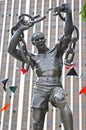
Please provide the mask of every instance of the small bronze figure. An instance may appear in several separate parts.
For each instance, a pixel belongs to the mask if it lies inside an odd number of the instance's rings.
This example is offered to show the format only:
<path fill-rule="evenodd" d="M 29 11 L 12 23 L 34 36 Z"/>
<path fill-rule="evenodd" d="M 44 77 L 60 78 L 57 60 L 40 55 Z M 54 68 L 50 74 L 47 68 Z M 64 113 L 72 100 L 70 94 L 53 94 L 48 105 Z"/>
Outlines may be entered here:
<path fill-rule="evenodd" d="M 40 32 L 37 32 L 32 35 L 32 44 L 37 48 L 38 52 L 36 55 L 31 53 L 27 51 L 26 47 L 20 47 L 23 49 L 18 49 L 17 47 L 19 44 L 19 42 L 21 39 L 22 32 L 28 29 L 35 24 L 33 22 L 29 24 L 22 19 L 21 20 L 18 25 L 16 30 L 11 39 L 10 44 L 8 50 L 8 52 L 18 60 L 19 60 L 24 63 L 27 63 L 28 61 L 28 66 L 31 66 L 34 72 L 36 73 L 37 77 L 36 84 L 33 90 L 34 90 L 33 95 L 32 101 L 33 115 L 33 130 L 43 130 L 44 121 L 46 112 L 48 111 L 48 102 L 52 102 L 50 103 L 55 107 L 59 108 L 61 116 L 61 120 L 64 126 L 64 129 L 67 130 L 73 130 L 73 120 L 72 113 L 69 107 L 65 98 L 66 94 L 64 89 L 63 89 L 61 81 L 62 69 L 63 62 L 62 59 L 64 53 L 67 49 L 69 44 L 71 41 L 72 34 L 74 30 L 74 26 L 73 26 L 71 9 L 69 5 L 67 4 L 63 4 L 58 7 L 56 7 L 54 8 L 54 12 L 60 14 L 60 12 L 66 13 L 65 22 L 64 35 L 60 38 L 59 43 L 58 43 L 53 47 L 55 48 L 50 49 L 46 46 L 45 42 L 45 40 L 46 42 L 44 33 Z"/>

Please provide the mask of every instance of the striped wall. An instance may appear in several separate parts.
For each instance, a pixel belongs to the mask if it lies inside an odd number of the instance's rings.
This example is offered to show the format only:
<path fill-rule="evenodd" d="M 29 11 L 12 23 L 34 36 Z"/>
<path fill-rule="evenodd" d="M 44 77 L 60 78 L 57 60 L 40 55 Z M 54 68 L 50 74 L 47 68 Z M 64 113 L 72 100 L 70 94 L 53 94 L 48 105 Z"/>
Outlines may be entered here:
<path fill-rule="evenodd" d="M 50 11 L 49 14 L 46 13 L 49 8 L 57 6 L 61 4 L 62 3 L 68 3 L 70 4 L 72 9 L 73 19 L 74 24 L 78 27 L 79 31 L 79 39 L 76 45 L 76 52 L 75 56 L 74 61 L 77 65 L 74 67 L 78 75 L 79 76 L 73 77 L 75 76 L 70 76 L 66 77 L 67 71 L 64 64 L 63 68 L 62 79 L 63 88 L 68 92 L 67 100 L 73 113 L 74 129 L 75 130 L 85 130 L 86 128 L 86 96 L 84 95 L 79 95 L 79 91 L 83 88 L 82 87 L 86 85 L 86 52 L 86 47 L 85 43 L 86 35 L 85 30 L 86 32 L 86 23 L 82 22 L 82 19 L 80 14 L 78 13 L 81 11 L 83 3 L 86 2 L 83 0 L 0 0 L 0 81 L 4 79 L 9 78 L 9 79 L 6 86 L 6 92 L 4 91 L 2 82 L 0 82 L 0 109 L 1 108 L 7 104 L 10 104 L 8 110 L 0 112 L 0 130 L 32 130 L 32 115 L 31 106 L 32 92 L 35 81 L 35 76 L 32 71 L 31 68 L 26 74 L 22 74 L 20 70 L 22 66 L 22 64 L 11 56 L 12 55 L 9 55 L 7 51 L 10 39 L 11 39 L 11 29 L 14 24 L 18 21 L 18 16 L 23 13 L 25 13 L 33 15 L 39 14 L 42 16 L 46 15 L 47 16 L 45 20 L 34 25 L 29 31 L 25 31 L 25 40 L 27 44 L 27 47 L 30 52 L 35 53 L 37 50 L 32 46 L 31 41 L 31 36 L 34 32 L 39 31 L 41 31 L 45 33 L 46 39 L 46 43 L 48 47 L 52 47 L 59 39 L 59 37 L 63 34 L 64 22 L 60 20 L 61 19 L 57 16 L 58 17 L 53 16 L 53 11 Z M 63 126 L 61 123 L 59 110 L 55 108 L 53 108 L 50 103 L 49 106 L 49 111 L 46 115 L 45 119 L 44 130 L 64 130 Z M 14 94 L 11 90 L 10 92 L 9 86 L 14 86 L 16 85 L 17 87 L 16 91 Z M 28 20 L 30 19 L 25 18 Z M 64 56 L 63 59 L 64 61 Z"/>

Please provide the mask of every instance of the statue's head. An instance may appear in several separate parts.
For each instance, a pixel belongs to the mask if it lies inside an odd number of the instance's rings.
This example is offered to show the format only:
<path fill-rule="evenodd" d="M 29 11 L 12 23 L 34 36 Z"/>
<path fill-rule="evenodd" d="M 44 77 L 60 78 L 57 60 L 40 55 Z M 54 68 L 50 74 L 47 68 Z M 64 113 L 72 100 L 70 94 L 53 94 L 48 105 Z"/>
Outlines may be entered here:
<path fill-rule="evenodd" d="M 31 40 L 33 45 L 37 47 L 37 49 L 41 51 L 42 49 L 42 51 L 46 48 L 45 41 L 45 37 L 44 33 L 40 32 L 37 32 L 33 34 Z"/>
<path fill-rule="evenodd" d="M 44 33 L 40 32 L 37 32 L 33 34 L 31 40 L 33 45 L 35 45 L 39 43 L 40 42 L 44 42 L 45 44 L 45 38 Z"/>

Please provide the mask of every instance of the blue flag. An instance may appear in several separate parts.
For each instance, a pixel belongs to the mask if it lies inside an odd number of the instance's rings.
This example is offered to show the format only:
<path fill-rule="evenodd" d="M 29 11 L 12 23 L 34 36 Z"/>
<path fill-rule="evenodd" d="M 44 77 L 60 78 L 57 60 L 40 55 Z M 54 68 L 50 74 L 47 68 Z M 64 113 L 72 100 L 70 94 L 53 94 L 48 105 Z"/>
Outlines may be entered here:
<path fill-rule="evenodd" d="M 7 81 L 10 79 L 8 78 L 6 79 L 5 79 L 1 81 L 3 84 L 3 88 L 6 93 L 6 87 Z"/>

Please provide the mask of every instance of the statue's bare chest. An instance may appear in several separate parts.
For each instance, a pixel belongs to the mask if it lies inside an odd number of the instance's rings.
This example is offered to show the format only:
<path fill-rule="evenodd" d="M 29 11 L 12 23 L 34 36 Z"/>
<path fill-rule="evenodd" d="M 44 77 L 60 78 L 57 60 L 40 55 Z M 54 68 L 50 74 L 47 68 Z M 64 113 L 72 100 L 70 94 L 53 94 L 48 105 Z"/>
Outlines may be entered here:
<path fill-rule="evenodd" d="M 57 57 L 57 59 L 53 53 L 48 53 L 46 54 L 41 54 L 35 57 L 35 61 L 34 72 L 35 70 L 37 75 L 38 74 L 42 76 L 42 75 L 46 75 L 49 74 L 47 75 L 52 76 L 57 73 L 58 73 L 59 69 L 61 70 L 62 68 L 62 62 L 61 58 Z"/>

